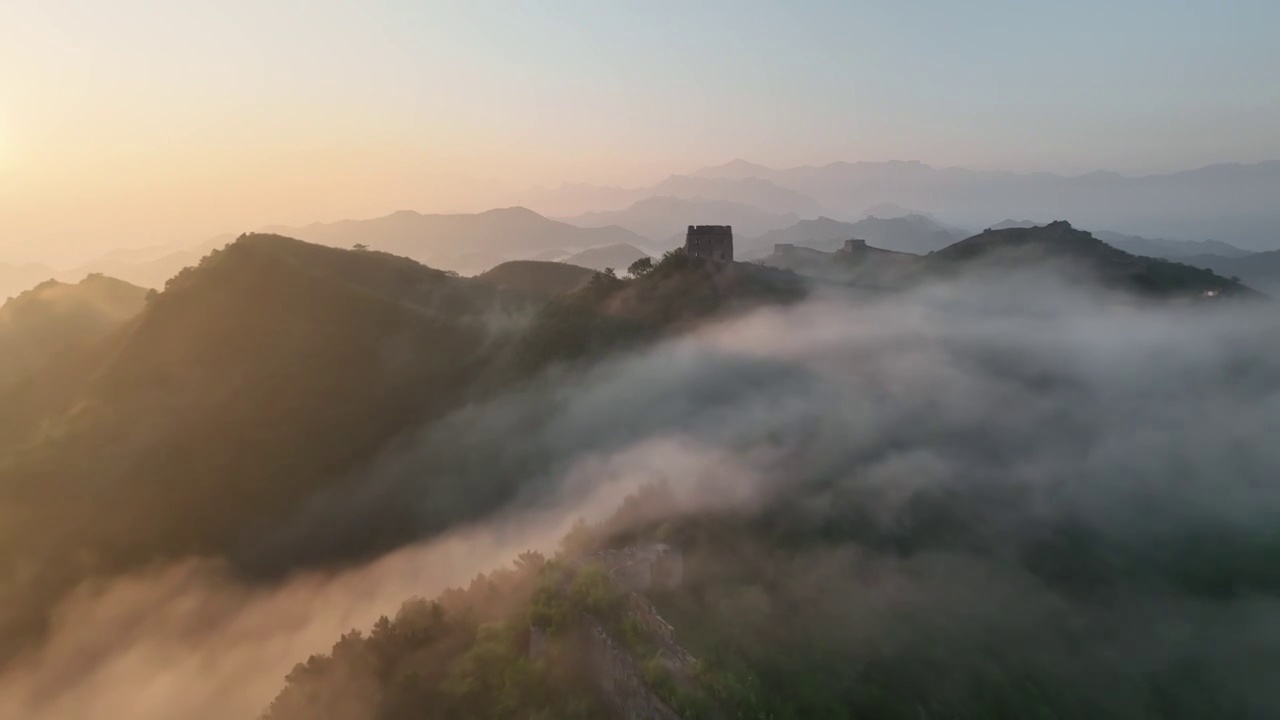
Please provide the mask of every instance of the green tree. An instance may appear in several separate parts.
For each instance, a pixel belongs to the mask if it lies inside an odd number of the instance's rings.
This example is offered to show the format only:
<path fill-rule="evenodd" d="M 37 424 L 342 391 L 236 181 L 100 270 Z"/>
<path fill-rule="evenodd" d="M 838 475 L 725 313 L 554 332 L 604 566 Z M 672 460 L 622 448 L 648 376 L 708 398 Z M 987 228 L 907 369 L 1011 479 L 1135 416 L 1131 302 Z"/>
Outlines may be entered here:
<path fill-rule="evenodd" d="M 651 257 L 646 256 L 636 260 L 628 267 L 627 272 L 633 277 L 637 278 L 646 275 L 652 271 L 654 267 L 654 263 Z"/>

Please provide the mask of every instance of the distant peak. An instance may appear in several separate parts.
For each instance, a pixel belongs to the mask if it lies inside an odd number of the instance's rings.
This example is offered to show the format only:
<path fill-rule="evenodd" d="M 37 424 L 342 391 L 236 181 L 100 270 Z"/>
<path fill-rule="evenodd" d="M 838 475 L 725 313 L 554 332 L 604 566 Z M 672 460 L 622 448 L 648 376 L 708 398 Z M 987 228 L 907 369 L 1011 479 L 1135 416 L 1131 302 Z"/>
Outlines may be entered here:
<path fill-rule="evenodd" d="M 765 166 L 748 161 L 742 158 L 736 158 L 720 166 L 723 169 L 755 169 L 764 168 Z"/>
<path fill-rule="evenodd" d="M 511 206 L 511 207 L 491 209 L 480 214 L 485 215 L 502 215 L 516 217 L 520 216 L 529 217 L 542 217 L 540 214 L 524 206 Z"/>

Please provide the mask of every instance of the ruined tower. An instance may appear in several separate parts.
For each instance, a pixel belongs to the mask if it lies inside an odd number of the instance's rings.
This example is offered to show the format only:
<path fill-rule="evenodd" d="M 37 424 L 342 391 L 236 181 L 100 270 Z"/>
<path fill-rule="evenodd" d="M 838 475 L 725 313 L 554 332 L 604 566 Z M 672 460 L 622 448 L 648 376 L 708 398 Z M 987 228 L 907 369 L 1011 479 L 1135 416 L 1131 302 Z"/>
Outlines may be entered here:
<path fill-rule="evenodd" d="M 685 251 L 689 256 L 703 258 L 710 261 L 727 263 L 733 261 L 733 239 L 731 226 L 701 225 L 690 225 L 686 235 Z"/>

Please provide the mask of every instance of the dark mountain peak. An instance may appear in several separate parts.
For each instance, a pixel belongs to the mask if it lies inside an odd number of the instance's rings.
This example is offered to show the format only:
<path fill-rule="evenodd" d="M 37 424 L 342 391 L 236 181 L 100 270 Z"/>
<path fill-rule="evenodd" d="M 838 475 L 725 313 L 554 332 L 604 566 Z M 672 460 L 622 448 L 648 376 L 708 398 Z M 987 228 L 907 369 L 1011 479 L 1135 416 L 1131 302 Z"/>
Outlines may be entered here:
<path fill-rule="evenodd" d="M 145 305 L 149 290 L 113 278 L 93 274 L 74 284 L 51 280 L 45 281 L 11 299 L 0 307 L 0 387 L 40 368 L 58 355 L 100 338 L 140 312 Z"/>
<path fill-rule="evenodd" d="M 275 234 L 337 248 L 351 248 L 358 245 L 464 274 L 481 272 L 507 260 L 527 257 L 550 249 L 587 247 L 620 242 L 643 242 L 644 238 L 635 233 L 611 224 L 589 227 L 579 227 L 548 218 L 524 206 L 489 209 L 481 213 L 419 214 L 409 211 L 367 220 L 347 220 L 323 225 L 292 229 L 280 228 Z"/>
<path fill-rule="evenodd" d="M 880 216 L 873 214 L 868 214 L 861 222 L 899 224 L 908 223 L 920 225 L 927 225 L 935 227 L 941 227 L 937 222 L 928 216 L 921 213 L 913 212 L 909 212 L 904 214 L 896 216 Z"/>
<path fill-rule="evenodd" d="M 96 273 L 88 275 L 77 283 L 62 282 L 56 279 L 45 280 L 16 296 L 0 307 L 0 313 L 8 312 L 38 304 L 54 304 L 81 303 L 99 305 L 103 303 L 113 303 L 122 298 L 123 302 L 140 301 L 146 294 L 148 290 L 117 279 Z"/>
<path fill-rule="evenodd" d="M 607 268 L 613 268 L 618 272 L 622 272 L 634 262 L 642 258 L 649 257 L 649 254 L 629 243 L 617 243 L 584 250 L 569 256 L 562 261 L 567 264 L 602 271 Z"/>
<path fill-rule="evenodd" d="M 805 227 L 820 228 L 818 227 L 835 228 L 845 228 L 849 224 L 824 215 L 815 218 L 801 221 L 796 225 Z"/>
<path fill-rule="evenodd" d="M 1027 220 L 1016 220 L 1011 218 L 1007 218 L 991 226 L 987 229 L 993 230 L 997 230 L 1013 228 L 1026 228 L 1035 227 L 1041 224 L 1035 221 Z"/>
<path fill-rule="evenodd" d="M 440 281 L 451 277 L 445 271 L 434 269 L 408 258 L 375 250 L 334 248 L 272 233 L 245 233 L 223 249 L 212 252 L 197 265 L 183 271 L 166 285 L 166 291 L 194 283 L 231 281 L 237 284 L 243 283 L 247 276 L 277 273 L 280 281 L 292 276 L 309 276 L 365 287 L 374 291 L 395 291 L 406 279 Z"/>
<path fill-rule="evenodd" d="M 960 257 L 971 257 L 996 251 L 1037 247 L 1056 251 L 1069 246 L 1091 248 L 1095 250 L 1108 250 L 1128 257 L 1128 254 L 1111 248 L 1088 232 L 1073 228 L 1069 222 L 1058 220 L 1043 225 L 1026 227 L 1019 226 L 990 229 L 955 243 L 934 253 L 939 256 Z"/>
<path fill-rule="evenodd" d="M 751 162 L 741 158 L 736 158 L 718 167 L 724 170 L 748 170 L 769 169 L 761 164 Z"/>
<path fill-rule="evenodd" d="M 536 212 L 524 206 L 512 206 L 510 207 L 493 209 L 479 213 L 480 216 L 499 217 L 510 219 L 533 220 L 538 220 L 547 221 L 548 219 Z"/>
<path fill-rule="evenodd" d="M 741 178 L 758 177 L 765 177 L 775 172 L 772 168 L 740 158 L 736 158 L 722 165 L 705 167 L 695 172 L 694 176 L 707 177 Z"/>
<path fill-rule="evenodd" d="M 586 285 L 595 274 L 594 270 L 567 263 L 531 260 L 516 260 L 502 263 L 479 275 L 477 279 L 494 285 L 537 298 L 546 298 L 574 291 Z"/>
<path fill-rule="evenodd" d="M 1160 259 L 1133 255 L 1109 245 L 1088 232 L 1074 228 L 1068 221 L 1058 220 L 1042 226 L 991 229 L 928 255 L 927 260 L 935 271 L 951 272 L 974 269 L 1013 269 L 1039 267 L 1060 271 L 1070 277 L 1109 288 L 1151 297 L 1168 298 L 1188 298 L 1257 295 L 1253 291 L 1237 282 L 1207 270 Z"/>
<path fill-rule="evenodd" d="M 914 214 L 924 214 L 917 211 L 892 202 L 882 202 L 867 208 L 863 211 L 863 217 L 896 218 Z"/>

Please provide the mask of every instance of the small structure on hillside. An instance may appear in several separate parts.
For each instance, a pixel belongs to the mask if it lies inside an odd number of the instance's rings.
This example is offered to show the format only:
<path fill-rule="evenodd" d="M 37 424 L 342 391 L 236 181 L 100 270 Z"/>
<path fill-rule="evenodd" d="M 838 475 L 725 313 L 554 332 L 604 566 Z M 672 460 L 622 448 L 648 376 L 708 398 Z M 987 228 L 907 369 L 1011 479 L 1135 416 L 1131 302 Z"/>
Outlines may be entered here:
<path fill-rule="evenodd" d="M 866 240 L 856 238 L 852 238 L 844 241 L 842 249 L 843 252 L 857 252 L 868 248 Z"/>
<path fill-rule="evenodd" d="M 689 256 L 702 258 L 713 262 L 722 263 L 732 262 L 734 258 L 733 245 L 733 238 L 731 226 L 707 225 L 690 225 L 687 230 L 685 250 Z"/>
<path fill-rule="evenodd" d="M 593 554 L 589 559 L 603 565 L 614 581 L 627 590 L 635 592 L 643 592 L 653 589 L 669 590 L 679 588 L 683 581 L 683 558 L 679 549 L 662 543 L 640 546 L 631 546 L 618 550 L 604 550 Z"/>

